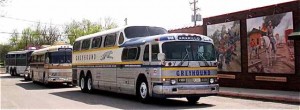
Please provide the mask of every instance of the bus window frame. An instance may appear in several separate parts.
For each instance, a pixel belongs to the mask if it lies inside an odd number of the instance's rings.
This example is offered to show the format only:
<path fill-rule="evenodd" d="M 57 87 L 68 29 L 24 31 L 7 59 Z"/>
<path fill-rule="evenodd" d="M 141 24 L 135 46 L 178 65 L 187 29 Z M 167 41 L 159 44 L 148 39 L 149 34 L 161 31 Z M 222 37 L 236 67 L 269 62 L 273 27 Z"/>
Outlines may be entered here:
<path fill-rule="evenodd" d="M 123 32 L 121 32 L 119 33 L 118 44 L 120 45 L 124 43 L 125 39 L 125 37 L 123 36 L 125 36 Z M 122 39 L 122 42 L 119 41 Z"/>
<path fill-rule="evenodd" d="M 90 38 L 88 39 L 84 39 L 81 44 L 81 49 L 79 50 L 86 50 L 90 49 L 91 45 L 91 39 Z M 85 42 L 88 41 L 88 43 L 86 45 Z"/>
<path fill-rule="evenodd" d="M 141 47 L 126 47 L 128 48 L 124 48 L 122 52 L 121 59 L 123 61 L 135 61 L 139 59 L 141 49 L 139 48 Z M 132 49 L 136 49 L 135 58 L 133 59 L 128 59 L 129 54 L 129 50 Z M 125 50 L 127 54 L 125 58 L 124 56 Z"/>
<path fill-rule="evenodd" d="M 80 41 L 75 41 L 73 45 L 74 45 L 74 47 L 73 51 L 80 51 L 81 49 L 82 42 Z M 77 49 L 75 45 L 76 45 L 76 43 L 79 45 Z"/>
<path fill-rule="evenodd" d="M 92 40 L 92 43 L 91 46 L 92 44 L 91 48 L 100 48 L 102 45 L 102 38 L 103 40 L 102 36 L 96 36 L 98 37 L 94 37 Z M 99 43 L 100 41 L 100 44 L 96 45 L 94 45 L 94 43 L 95 39 L 100 39 Z M 96 42 L 96 44 L 97 44 L 97 43 Z"/>
<path fill-rule="evenodd" d="M 105 35 L 104 44 L 103 46 L 106 47 L 112 47 L 116 45 L 117 34 L 115 33 L 111 33 L 113 34 L 109 34 Z M 108 36 L 113 36 L 114 38 L 112 41 L 114 42 L 111 44 L 106 43 L 108 42 L 107 39 L 110 38 L 112 38 Z"/>

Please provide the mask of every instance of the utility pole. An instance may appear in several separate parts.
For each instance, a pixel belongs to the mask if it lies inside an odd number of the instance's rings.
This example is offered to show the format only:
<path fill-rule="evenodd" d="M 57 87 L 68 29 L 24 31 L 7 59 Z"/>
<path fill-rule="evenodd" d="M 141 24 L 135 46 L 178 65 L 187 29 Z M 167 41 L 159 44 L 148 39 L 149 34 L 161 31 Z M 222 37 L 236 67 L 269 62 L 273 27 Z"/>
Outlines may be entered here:
<path fill-rule="evenodd" d="M 198 1 L 199 0 L 193 0 L 193 2 L 190 2 L 190 5 L 193 5 L 192 12 L 193 10 L 193 18 L 191 19 L 194 19 L 194 26 L 196 26 L 197 19 L 197 15 L 196 15 L 198 10 L 200 9 L 196 6 L 196 5 Z"/>
<path fill-rule="evenodd" d="M 126 27 L 127 24 L 127 20 L 129 19 L 125 18 L 124 20 L 125 24 Z"/>

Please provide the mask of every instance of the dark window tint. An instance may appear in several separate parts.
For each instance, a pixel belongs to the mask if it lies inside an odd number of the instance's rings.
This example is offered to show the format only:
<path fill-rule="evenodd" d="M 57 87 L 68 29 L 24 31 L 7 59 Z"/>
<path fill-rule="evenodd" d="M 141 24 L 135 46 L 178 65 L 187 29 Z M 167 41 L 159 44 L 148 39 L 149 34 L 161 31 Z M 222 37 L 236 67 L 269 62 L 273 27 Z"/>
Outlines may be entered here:
<path fill-rule="evenodd" d="M 144 53 L 143 60 L 145 61 L 149 61 L 149 46 L 148 44 L 145 48 Z"/>
<path fill-rule="evenodd" d="M 152 61 L 157 61 L 158 59 L 157 54 L 158 56 L 159 50 L 159 45 L 152 45 Z"/>
<path fill-rule="evenodd" d="M 102 38 L 103 37 L 97 37 L 93 39 L 92 44 L 92 48 L 97 48 L 101 46 Z"/>
<path fill-rule="evenodd" d="M 118 43 L 121 44 L 124 42 L 124 36 L 122 32 L 120 34 Z"/>
<path fill-rule="evenodd" d="M 127 38 L 143 37 L 148 36 L 163 34 L 164 34 L 168 33 L 166 29 L 160 27 L 156 27 L 142 26 L 135 26 L 131 27 L 127 27 L 125 30 L 125 34 Z"/>
<path fill-rule="evenodd" d="M 80 41 L 77 41 L 74 43 L 73 50 L 76 51 L 80 50 Z"/>
<path fill-rule="evenodd" d="M 48 54 L 49 59 L 49 63 L 71 63 L 72 57 L 72 52 L 67 50 L 65 51 L 50 52 Z"/>
<path fill-rule="evenodd" d="M 173 61 L 184 61 L 182 60 L 189 61 L 212 61 L 216 60 L 215 50 L 214 49 L 214 45 L 210 43 L 202 42 L 167 42 L 163 44 L 162 48 L 163 54 L 164 52 L 166 56 L 166 60 Z M 174 48 L 175 47 L 177 48 Z"/>
<path fill-rule="evenodd" d="M 110 34 L 105 37 L 104 47 L 110 47 L 115 45 L 116 38 L 116 34 Z"/>
<path fill-rule="evenodd" d="M 87 50 L 85 49 L 89 49 L 90 45 L 90 39 L 85 39 L 87 40 L 83 40 L 82 45 L 82 49 Z"/>
<path fill-rule="evenodd" d="M 122 60 L 137 60 L 138 58 L 139 52 L 139 48 L 125 48 L 123 51 L 122 56 Z"/>

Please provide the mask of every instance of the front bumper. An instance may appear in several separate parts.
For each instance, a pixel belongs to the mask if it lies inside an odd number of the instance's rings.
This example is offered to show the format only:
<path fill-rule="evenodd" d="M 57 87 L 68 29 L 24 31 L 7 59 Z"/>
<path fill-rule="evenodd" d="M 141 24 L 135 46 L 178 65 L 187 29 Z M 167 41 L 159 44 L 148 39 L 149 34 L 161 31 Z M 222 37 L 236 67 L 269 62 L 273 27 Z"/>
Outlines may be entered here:
<path fill-rule="evenodd" d="M 153 97 L 179 97 L 196 96 L 202 96 L 200 97 L 215 95 L 219 92 L 219 85 L 217 84 L 211 84 L 209 85 L 166 85 L 155 85 L 153 88 Z"/>

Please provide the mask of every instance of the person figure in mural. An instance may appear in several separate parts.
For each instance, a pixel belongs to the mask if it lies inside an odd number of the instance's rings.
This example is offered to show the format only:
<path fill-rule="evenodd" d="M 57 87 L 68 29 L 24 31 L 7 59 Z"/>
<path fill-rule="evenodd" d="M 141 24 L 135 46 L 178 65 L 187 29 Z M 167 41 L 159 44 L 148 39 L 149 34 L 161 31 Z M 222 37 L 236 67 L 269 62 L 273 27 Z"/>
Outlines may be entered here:
<path fill-rule="evenodd" d="M 236 56 L 238 55 L 235 53 L 234 52 L 235 48 L 234 45 L 230 44 L 228 44 L 228 49 L 226 50 L 225 57 L 225 64 L 229 65 L 233 58 L 233 55 Z"/>
<path fill-rule="evenodd" d="M 253 55 L 256 56 L 257 55 L 257 51 L 256 44 L 254 39 L 251 39 L 250 44 L 251 50 L 250 55 L 250 60 L 252 57 L 253 50 L 255 54 Z M 255 58 L 255 57 L 254 56 L 254 58 Z"/>
<path fill-rule="evenodd" d="M 221 39 L 218 47 L 218 68 L 221 69 L 222 69 L 224 60 L 225 48 L 225 44 L 224 39 Z"/>
<path fill-rule="evenodd" d="M 272 21 L 269 21 L 268 23 L 269 25 L 267 27 L 267 33 L 270 40 L 271 41 L 272 49 L 273 52 L 276 53 L 276 41 L 273 35 L 273 30 Z"/>

